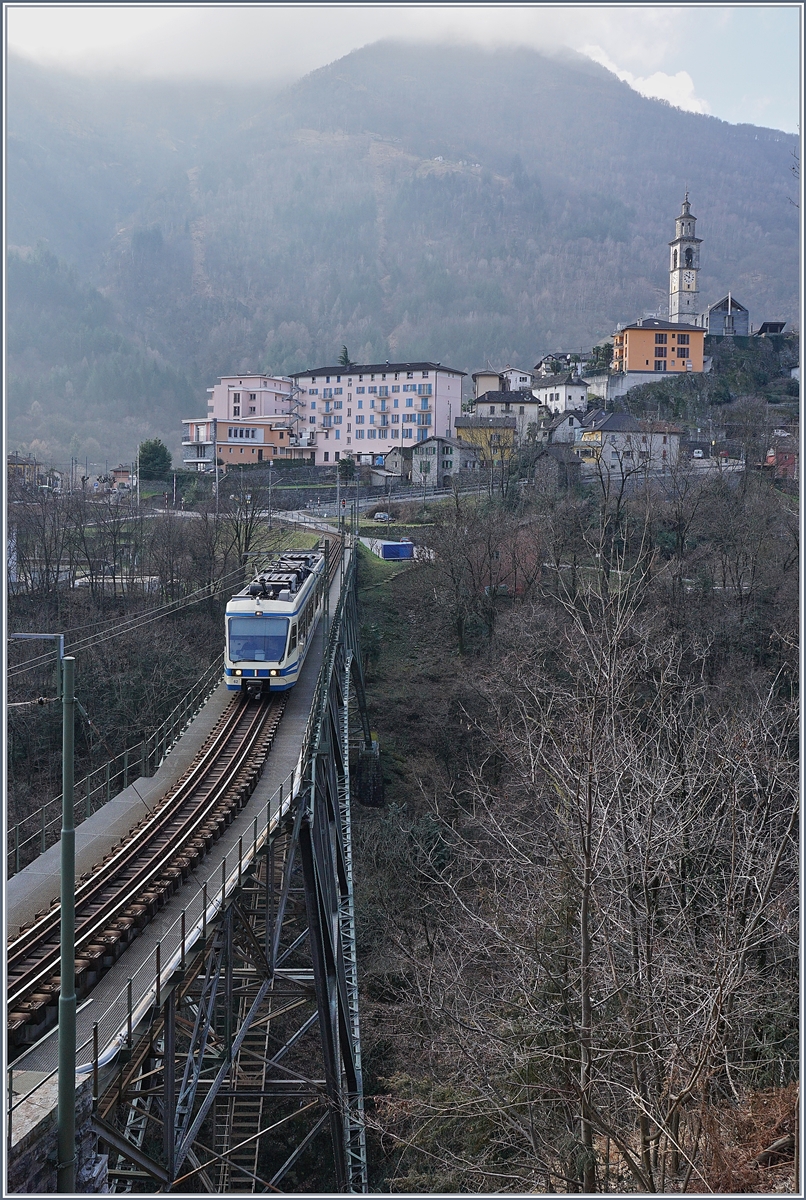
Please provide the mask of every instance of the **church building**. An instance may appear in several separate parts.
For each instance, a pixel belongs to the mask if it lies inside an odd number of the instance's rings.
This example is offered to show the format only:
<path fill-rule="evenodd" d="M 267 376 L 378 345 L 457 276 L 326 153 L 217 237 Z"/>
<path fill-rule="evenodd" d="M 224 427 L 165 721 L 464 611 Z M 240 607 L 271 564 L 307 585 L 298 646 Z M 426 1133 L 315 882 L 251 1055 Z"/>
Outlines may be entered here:
<path fill-rule="evenodd" d="M 698 276 L 701 239 L 695 236 L 696 219 L 691 212 L 687 191 L 680 214 L 676 219 L 675 239 L 670 244 L 669 321 L 673 323 L 697 324 L 700 311 Z"/>
<path fill-rule="evenodd" d="M 692 214 L 687 191 L 680 214 L 676 219 L 675 239 L 670 242 L 669 289 L 669 321 L 674 324 L 681 323 L 699 326 L 710 336 L 746 336 L 750 333 L 748 309 L 729 294 L 714 304 L 701 308 L 698 278 L 700 266 L 700 247 L 702 240 L 696 236 L 696 217 Z"/>

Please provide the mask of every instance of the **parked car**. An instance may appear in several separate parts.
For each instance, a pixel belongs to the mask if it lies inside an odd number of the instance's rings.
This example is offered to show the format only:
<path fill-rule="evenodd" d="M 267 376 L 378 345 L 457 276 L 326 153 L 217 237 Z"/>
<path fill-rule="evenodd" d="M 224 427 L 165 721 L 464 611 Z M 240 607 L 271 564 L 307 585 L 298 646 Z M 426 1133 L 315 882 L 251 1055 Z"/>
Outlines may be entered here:
<path fill-rule="evenodd" d="M 374 520 L 378 522 L 382 522 L 387 523 L 390 521 L 390 517 L 389 513 L 385 512 L 376 512 L 374 516 Z"/>
<path fill-rule="evenodd" d="M 695 449 L 692 454 L 692 457 L 696 459 L 701 459 L 704 457 L 704 453 L 702 449 Z"/>

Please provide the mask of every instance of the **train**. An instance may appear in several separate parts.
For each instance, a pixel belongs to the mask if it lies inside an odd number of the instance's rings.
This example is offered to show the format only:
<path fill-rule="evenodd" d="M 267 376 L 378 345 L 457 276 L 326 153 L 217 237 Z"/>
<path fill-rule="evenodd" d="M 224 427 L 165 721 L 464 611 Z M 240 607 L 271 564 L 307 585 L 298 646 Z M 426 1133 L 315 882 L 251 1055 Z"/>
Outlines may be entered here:
<path fill-rule="evenodd" d="M 225 641 L 224 674 L 227 689 L 257 697 L 292 688 L 297 681 L 324 606 L 325 590 L 328 586 L 328 574 L 325 554 L 319 550 L 280 552 L 256 575 L 252 582 L 228 601 L 225 612 Z"/>

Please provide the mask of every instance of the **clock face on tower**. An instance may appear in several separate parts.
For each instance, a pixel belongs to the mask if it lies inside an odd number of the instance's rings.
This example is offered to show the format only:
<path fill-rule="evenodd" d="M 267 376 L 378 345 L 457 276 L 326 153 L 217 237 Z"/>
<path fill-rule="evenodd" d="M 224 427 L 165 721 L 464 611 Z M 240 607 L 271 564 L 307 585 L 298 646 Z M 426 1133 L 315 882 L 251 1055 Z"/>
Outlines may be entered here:
<path fill-rule="evenodd" d="M 684 286 L 689 287 L 693 284 L 694 280 L 694 271 L 688 270 L 683 273 L 683 280 Z"/>

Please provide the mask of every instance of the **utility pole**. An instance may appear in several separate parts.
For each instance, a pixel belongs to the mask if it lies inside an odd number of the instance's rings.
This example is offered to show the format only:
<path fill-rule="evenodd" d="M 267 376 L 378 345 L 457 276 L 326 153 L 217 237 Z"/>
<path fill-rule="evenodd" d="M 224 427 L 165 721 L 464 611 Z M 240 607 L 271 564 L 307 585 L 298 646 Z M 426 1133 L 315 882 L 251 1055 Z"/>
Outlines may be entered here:
<path fill-rule="evenodd" d="M 61 939 L 60 986 L 58 1021 L 58 1088 L 57 1133 L 58 1141 L 57 1192 L 70 1194 L 75 1191 L 75 1071 L 76 1045 L 75 944 L 75 837 L 74 814 L 74 718 L 75 714 L 74 657 L 64 657 L 64 634 L 43 633 L 9 634 L 9 641 L 28 640 L 54 640 L 57 644 L 57 694 L 62 700 L 63 721 L 62 742 L 62 814 L 60 876 L 61 911 L 60 935 Z"/>
<path fill-rule="evenodd" d="M 75 1190 L 75 1069 L 76 1047 L 75 940 L 75 852 L 74 801 L 74 674 L 75 658 L 67 657 L 62 660 L 63 672 L 62 700 L 63 708 L 63 730 L 61 862 L 61 938 L 60 989 L 58 1023 L 58 1147 L 57 1188 L 60 1193 L 72 1194 Z"/>

